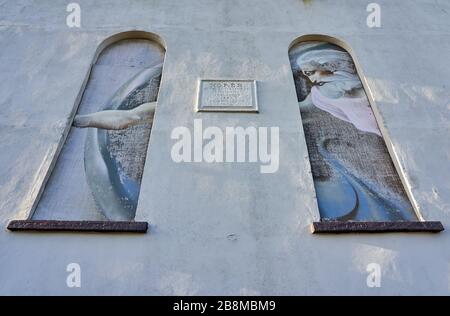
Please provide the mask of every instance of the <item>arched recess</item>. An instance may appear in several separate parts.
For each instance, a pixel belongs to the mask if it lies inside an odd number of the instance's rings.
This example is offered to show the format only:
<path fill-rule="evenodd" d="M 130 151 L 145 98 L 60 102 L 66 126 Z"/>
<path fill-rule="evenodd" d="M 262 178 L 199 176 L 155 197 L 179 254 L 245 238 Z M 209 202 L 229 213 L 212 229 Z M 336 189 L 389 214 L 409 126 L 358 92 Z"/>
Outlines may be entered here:
<path fill-rule="evenodd" d="M 137 31 L 118 33 L 102 42 L 96 52 L 89 77 L 68 135 L 29 222 L 47 221 L 55 227 L 63 221 L 77 221 L 77 225 L 92 222 L 133 222 L 139 197 L 141 182 L 161 78 L 165 54 L 165 43 L 160 37 L 152 33 Z"/>
<path fill-rule="evenodd" d="M 307 35 L 296 39 L 289 47 L 289 54 L 308 151 L 321 221 L 327 224 L 313 226 L 313 230 L 345 232 L 345 226 L 351 230 L 363 230 L 364 225 L 348 225 L 354 222 L 364 223 L 391 222 L 397 224 L 401 222 L 421 225 L 423 220 L 411 202 L 411 194 L 405 190 L 406 180 L 399 173 L 398 162 L 393 160 L 384 136 L 374 113 L 374 102 L 366 95 L 367 83 L 362 79 L 361 70 L 354 58 L 351 48 L 339 39 L 323 35 Z M 368 230 L 378 231 L 380 227 L 368 223 Z M 389 231 L 395 231 L 394 226 L 387 225 Z M 422 225 L 420 230 L 426 230 Z"/>

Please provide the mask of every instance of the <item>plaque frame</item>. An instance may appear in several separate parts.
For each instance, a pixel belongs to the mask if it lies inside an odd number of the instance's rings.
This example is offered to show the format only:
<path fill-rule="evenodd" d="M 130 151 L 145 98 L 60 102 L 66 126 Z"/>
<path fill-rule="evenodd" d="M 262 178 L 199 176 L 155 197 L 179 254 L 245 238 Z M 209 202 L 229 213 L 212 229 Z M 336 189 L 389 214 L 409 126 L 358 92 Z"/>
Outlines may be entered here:
<path fill-rule="evenodd" d="M 257 90 L 257 81 L 253 79 L 230 79 L 199 79 L 197 85 L 197 97 L 196 104 L 195 108 L 196 112 L 236 112 L 255 113 L 259 113 L 258 99 Z M 252 92 L 251 94 L 252 98 L 251 104 L 238 106 L 228 105 L 205 105 L 202 103 L 203 91 L 203 85 L 207 82 L 241 82 L 250 83 Z"/>

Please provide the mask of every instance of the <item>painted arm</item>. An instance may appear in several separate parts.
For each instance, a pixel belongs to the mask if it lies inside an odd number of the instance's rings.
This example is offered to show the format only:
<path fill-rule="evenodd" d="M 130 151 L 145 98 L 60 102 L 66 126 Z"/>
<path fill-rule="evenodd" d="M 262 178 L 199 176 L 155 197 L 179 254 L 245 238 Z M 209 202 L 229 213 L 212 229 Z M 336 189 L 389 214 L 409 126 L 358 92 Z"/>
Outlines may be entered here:
<path fill-rule="evenodd" d="M 111 130 L 121 130 L 136 125 L 141 124 L 152 119 L 156 106 L 156 102 L 152 102 L 150 103 L 145 103 L 131 110 L 107 110 L 85 115 L 79 115 L 75 116 L 73 124 L 74 127 L 83 128 L 91 127 L 95 128 Z"/>

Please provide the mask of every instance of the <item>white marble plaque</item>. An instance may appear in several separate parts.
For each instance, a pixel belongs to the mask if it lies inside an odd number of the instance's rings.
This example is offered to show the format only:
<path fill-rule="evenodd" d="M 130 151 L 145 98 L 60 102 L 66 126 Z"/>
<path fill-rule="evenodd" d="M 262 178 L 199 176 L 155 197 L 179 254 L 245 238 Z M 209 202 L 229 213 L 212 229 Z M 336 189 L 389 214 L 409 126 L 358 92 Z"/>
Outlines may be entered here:
<path fill-rule="evenodd" d="M 258 112 L 257 95 L 257 88 L 255 80 L 200 80 L 198 96 L 197 111 L 221 111 L 244 112 Z"/>

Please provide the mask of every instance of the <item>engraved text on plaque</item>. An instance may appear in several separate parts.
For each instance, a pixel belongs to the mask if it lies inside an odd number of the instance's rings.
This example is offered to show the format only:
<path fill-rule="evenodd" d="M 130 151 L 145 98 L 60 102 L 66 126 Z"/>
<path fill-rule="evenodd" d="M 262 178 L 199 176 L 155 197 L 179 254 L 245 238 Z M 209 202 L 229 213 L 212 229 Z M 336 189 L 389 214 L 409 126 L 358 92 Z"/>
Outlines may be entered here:
<path fill-rule="evenodd" d="M 252 80 L 200 80 L 199 87 L 199 92 L 197 110 L 200 111 L 215 111 L 258 112 L 257 98 L 256 81 Z"/>

